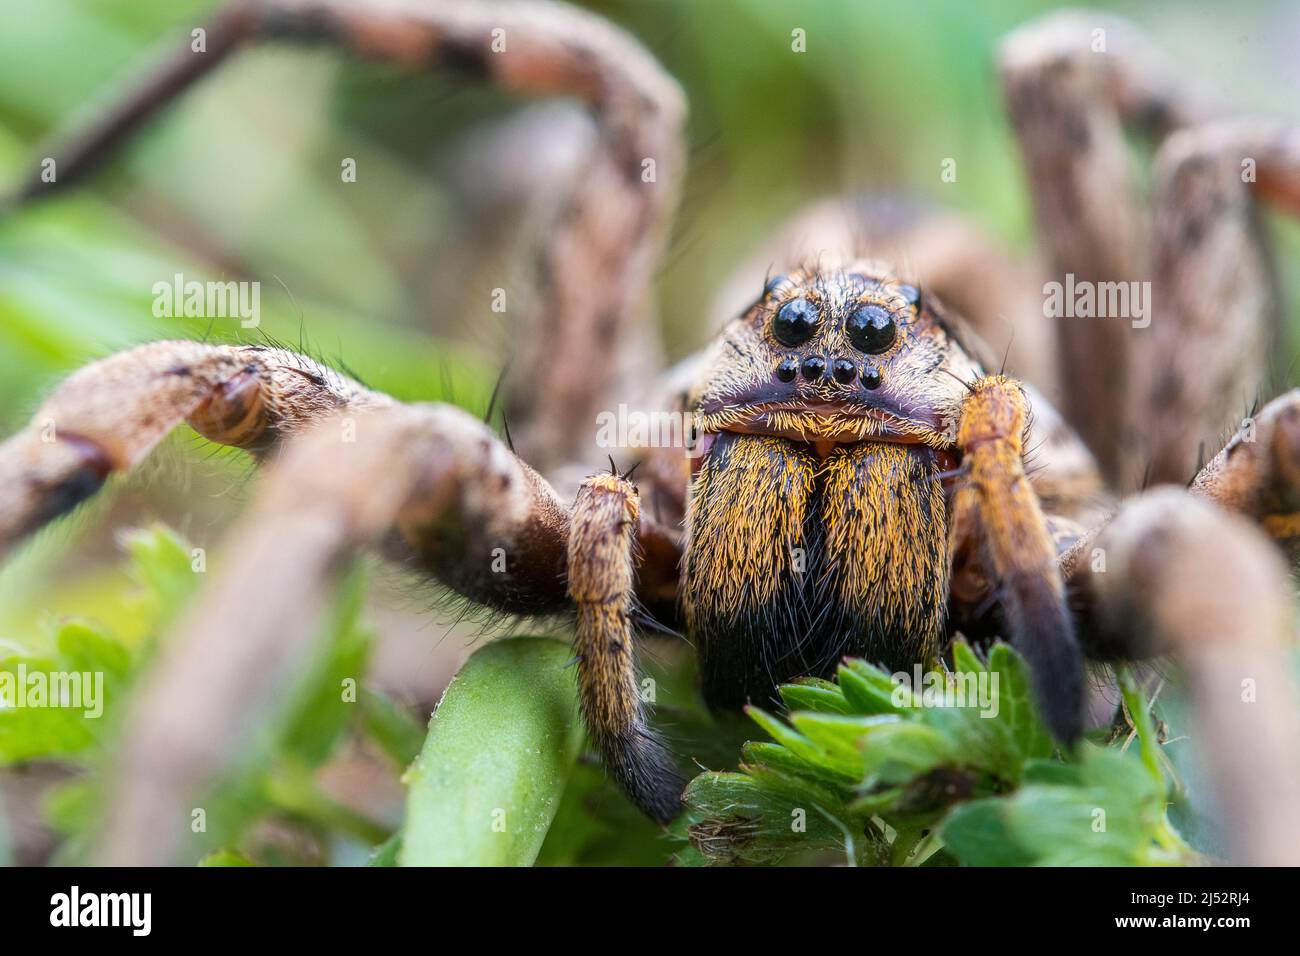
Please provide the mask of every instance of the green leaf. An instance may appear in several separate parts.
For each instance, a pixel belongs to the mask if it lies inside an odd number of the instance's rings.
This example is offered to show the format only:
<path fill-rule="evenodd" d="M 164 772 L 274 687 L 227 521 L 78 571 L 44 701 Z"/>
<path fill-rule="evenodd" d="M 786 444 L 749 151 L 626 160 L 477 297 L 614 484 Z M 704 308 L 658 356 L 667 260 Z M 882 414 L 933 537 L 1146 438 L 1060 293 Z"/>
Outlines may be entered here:
<path fill-rule="evenodd" d="M 953 658 L 953 671 L 978 673 L 987 669 L 977 654 L 965 640 L 954 641 L 952 650 Z"/>
<path fill-rule="evenodd" d="M 700 774 L 689 784 L 683 798 L 687 806 L 688 832 L 693 848 L 708 861 L 734 863 L 774 863 L 795 852 L 823 849 L 846 851 L 860 849 L 847 845 L 855 833 L 860 833 L 863 822 L 848 812 L 833 791 L 807 785 L 769 770 L 761 769 L 742 774 L 728 772 Z"/>
<path fill-rule="evenodd" d="M 538 638 L 497 640 L 475 653 L 452 682 L 431 721 L 425 745 L 406 777 L 409 787 L 404 840 L 399 859 L 403 865 L 529 865 L 535 860 L 555 813 L 583 739 L 578 710 L 571 646 L 558 641 Z"/>
<path fill-rule="evenodd" d="M 860 661 L 851 661 L 838 668 L 837 680 L 845 698 L 857 714 L 896 714 L 900 709 L 894 702 L 896 695 L 901 695 L 902 691 L 888 675 Z"/>
<path fill-rule="evenodd" d="M 137 612 L 146 616 L 152 623 L 155 633 L 164 630 L 194 593 L 203 577 L 195 569 L 195 559 L 190 544 L 165 525 L 156 524 L 148 527 L 122 533 L 121 539 L 130 558 L 130 574 L 142 590 Z"/>
<path fill-rule="evenodd" d="M 980 866 L 1028 866 L 1034 861 L 1033 854 L 1018 845 L 1004 818 L 1003 800 L 985 799 L 958 806 L 949 814 L 942 831 L 944 841 L 950 853 L 965 864 Z"/>
<path fill-rule="evenodd" d="M 875 718 L 866 728 L 862 738 L 863 788 L 869 790 L 880 785 L 900 784 L 946 763 L 955 763 L 958 757 L 947 739 L 938 730 L 919 723 L 886 718 Z"/>
<path fill-rule="evenodd" d="M 374 848 L 367 862 L 367 866 L 374 867 L 396 867 L 402 844 L 402 834 L 399 830 L 391 836 L 384 842 Z"/>
<path fill-rule="evenodd" d="M 1163 822 L 1163 797 L 1160 783 L 1153 780 L 1139 758 L 1088 746 L 1074 775 L 1054 775 L 1061 783 L 1030 783 L 1008 798 L 976 801 L 954 810 L 943 826 L 943 838 L 950 851 L 963 863 L 974 865 L 1000 865 L 1030 863 L 1041 865 L 1137 865 L 1148 860 Z M 1033 775 L 1040 781 L 1048 776 L 1040 765 Z"/>
<path fill-rule="evenodd" d="M 743 745 L 742 756 L 746 769 L 762 766 L 777 769 L 791 776 L 807 778 L 810 782 L 844 789 L 848 784 L 843 774 L 825 766 L 818 760 L 809 760 L 776 743 L 750 741 Z"/>
<path fill-rule="evenodd" d="M 788 711 L 802 710 L 821 713 L 830 713 L 851 714 L 855 712 L 854 707 L 849 703 L 841 689 L 831 682 L 813 678 L 805 678 L 790 684 L 784 685 L 779 689 L 784 705 Z"/>
<path fill-rule="evenodd" d="M 1052 753 L 1054 746 L 1050 733 L 1038 713 L 1033 701 L 1032 679 L 1026 663 L 1007 644 L 996 644 L 989 654 L 989 674 L 999 676 L 998 687 L 999 718 L 1007 724 L 1021 760 L 1046 757 Z"/>
<path fill-rule="evenodd" d="M 368 687 L 362 693 L 362 718 L 365 731 L 398 766 L 406 768 L 418 755 L 425 736 L 425 728 L 412 714 L 408 708 L 391 699 L 388 695 Z"/>
<path fill-rule="evenodd" d="M 891 675 L 862 661 L 848 661 L 837 670 L 839 697 L 825 681 L 802 681 L 781 691 L 790 711 L 785 721 L 752 707 L 748 713 L 775 741 L 745 744 L 740 774 L 703 774 L 688 789 L 690 833 L 696 853 L 683 861 L 776 862 L 801 849 L 826 849 L 829 830 L 801 841 L 792 837 L 784 815 L 793 807 L 814 806 L 859 862 L 1009 865 L 1033 863 L 1123 864 L 1185 862 L 1193 856 L 1165 818 L 1164 779 L 1150 769 L 1155 763 L 1154 744 L 1142 750 L 1143 760 L 1088 745 L 1060 756 L 1033 702 L 1027 665 L 1008 645 L 994 645 L 986 661 L 960 641 L 953 647 L 951 670 L 927 673 L 922 687 L 900 696 Z"/>
<path fill-rule="evenodd" d="M 289 716 L 282 743 L 283 750 L 312 766 L 318 766 L 326 760 L 352 718 L 357 715 L 361 681 L 364 673 L 370 645 L 369 633 L 359 626 L 358 620 L 365 593 L 365 574 L 359 562 L 341 583 L 335 596 L 323 641 L 323 649 L 317 653 L 311 668 L 302 682 L 295 711 Z"/>
<path fill-rule="evenodd" d="M 255 865 L 244 856 L 235 851 L 229 850 L 220 850 L 209 854 L 201 859 L 197 865 L 202 868 L 247 867 L 251 867 Z"/>

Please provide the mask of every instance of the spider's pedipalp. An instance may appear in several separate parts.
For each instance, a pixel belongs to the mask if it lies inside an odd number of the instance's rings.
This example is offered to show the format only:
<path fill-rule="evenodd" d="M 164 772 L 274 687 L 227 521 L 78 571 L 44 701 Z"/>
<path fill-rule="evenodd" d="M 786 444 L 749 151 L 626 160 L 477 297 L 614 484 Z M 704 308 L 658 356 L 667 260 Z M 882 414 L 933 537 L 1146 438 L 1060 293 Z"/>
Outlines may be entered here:
<path fill-rule="evenodd" d="M 344 408 L 358 409 L 391 404 L 392 400 L 304 357 L 283 350 L 253 346 L 206 345 L 185 340 L 153 343 L 118 353 L 84 367 L 65 380 L 38 410 L 27 427 L 0 445 L 0 486 L 7 490 L 0 502 L 0 556 L 23 537 L 91 496 L 112 472 L 124 472 L 136 466 L 171 429 L 185 420 L 209 440 L 262 454 L 281 437 Z"/>
<path fill-rule="evenodd" d="M 1053 535 L 1023 465 L 1023 440 L 1027 430 L 1029 407 L 1022 386 L 1001 376 L 989 376 L 978 381 L 963 404 L 957 439 L 970 477 L 954 491 L 951 509 L 952 554 L 974 554 L 994 588 L 1009 640 L 1030 664 L 1037 700 L 1054 735 L 1069 744 L 1081 734 L 1083 717 L 1083 659 L 1066 606 Z M 953 578 L 961 579 L 960 569 L 954 567 Z"/>
<path fill-rule="evenodd" d="M 537 613 L 566 606 L 564 563 L 568 539 L 568 514 L 546 482 L 504 448 L 487 427 L 468 413 L 448 406 L 394 405 L 359 411 L 347 430 L 326 419 L 289 444 L 267 471 L 255 501 L 222 544 L 223 559 L 178 626 L 163 655 L 130 702 L 99 857 L 108 862 L 143 865 L 173 862 L 188 827 L 189 808 L 221 769 L 236 759 L 243 743 L 273 707 L 279 690 L 307 657 L 318 618 L 341 567 L 360 549 L 383 544 L 414 558 L 472 599 L 506 610 L 519 610 L 525 601 Z"/>
<path fill-rule="evenodd" d="M 583 714 L 610 773 L 633 802 L 649 816 L 662 823 L 670 822 L 682 809 L 680 797 L 685 784 L 670 753 L 649 726 L 642 708 L 635 666 L 633 616 L 637 537 L 640 514 L 639 494 L 625 478 L 613 473 L 589 477 L 579 490 L 572 517 L 568 562 L 568 590 L 577 606 L 576 641 L 579 665 L 579 682 Z"/>

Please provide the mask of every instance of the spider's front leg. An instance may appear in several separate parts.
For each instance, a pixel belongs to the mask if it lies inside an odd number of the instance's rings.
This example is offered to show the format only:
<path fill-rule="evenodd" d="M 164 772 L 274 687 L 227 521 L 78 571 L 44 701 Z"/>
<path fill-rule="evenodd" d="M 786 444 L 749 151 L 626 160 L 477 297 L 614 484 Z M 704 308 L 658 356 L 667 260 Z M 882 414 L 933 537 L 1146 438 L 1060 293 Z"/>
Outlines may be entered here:
<path fill-rule="evenodd" d="M 256 500 L 223 541 L 222 558 L 128 706 L 107 814 L 103 860 L 147 865 L 174 861 L 187 826 L 187 811 L 273 707 L 281 688 L 307 660 L 319 609 L 327 605 L 333 581 L 350 556 L 374 545 L 423 567 L 455 591 L 502 612 L 542 614 L 566 611 L 565 566 L 570 514 L 544 479 L 510 452 L 482 422 L 450 406 L 393 405 L 356 413 L 348 427 L 332 416 L 290 443 L 266 472 Z"/>
<path fill-rule="evenodd" d="M 107 357 L 74 373 L 45 401 L 27 426 L 0 446 L 0 557 L 24 536 L 71 509 L 96 492 L 111 473 L 131 470 L 175 426 L 186 420 L 209 440 L 265 455 L 280 439 L 331 413 L 392 405 L 392 400 L 308 358 L 285 350 L 255 346 L 214 346 L 188 341 L 156 342 Z"/>
<path fill-rule="evenodd" d="M 564 612 L 576 606 L 583 712 L 613 776 L 648 814 L 664 822 L 676 814 L 681 785 L 669 755 L 651 735 L 642 713 L 634 674 L 632 620 L 641 536 L 659 557 L 640 583 L 654 591 L 670 587 L 676 544 L 652 522 L 639 523 L 637 492 L 625 479 L 602 475 L 585 481 L 572 517 L 549 484 L 476 419 L 450 406 L 403 406 L 297 354 L 274 349 L 164 341 L 112 356 L 75 373 L 47 401 L 29 427 L 0 446 L 0 477 L 14 493 L 4 498 L 0 540 L 6 546 L 95 491 L 108 473 L 132 467 L 175 425 L 186 419 L 207 438 L 266 457 L 287 436 L 293 437 L 269 469 L 254 506 L 223 543 L 223 562 L 131 705 L 104 856 L 118 862 L 168 862 L 188 802 L 237 751 L 239 742 L 307 654 L 313 629 L 311 610 L 325 605 L 330 583 L 346 556 L 372 545 L 419 567 L 465 598 L 500 612 L 535 616 Z M 167 821 L 173 837 L 159 839 L 159 821 Z"/>
<path fill-rule="evenodd" d="M 1028 431 L 1029 406 L 1022 386 L 1003 376 L 987 376 L 974 382 L 962 404 L 957 433 L 964 476 L 953 493 L 950 530 L 954 592 L 961 592 L 963 581 L 987 582 L 1000 605 L 1007 638 L 1030 664 L 1038 703 L 1056 737 L 1069 744 L 1081 734 L 1083 714 L 1083 664 L 1057 563 L 1057 550 L 1037 496 L 1024 469 L 1024 438 Z"/>

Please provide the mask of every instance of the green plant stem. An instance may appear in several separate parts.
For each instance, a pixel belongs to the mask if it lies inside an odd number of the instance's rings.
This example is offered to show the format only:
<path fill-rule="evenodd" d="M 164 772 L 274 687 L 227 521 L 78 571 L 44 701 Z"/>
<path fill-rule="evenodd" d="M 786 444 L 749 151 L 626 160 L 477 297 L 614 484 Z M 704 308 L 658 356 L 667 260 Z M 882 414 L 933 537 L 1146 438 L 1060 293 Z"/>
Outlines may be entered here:
<path fill-rule="evenodd" d="M 1130 666 L 1122 664 L 1117 670 L 1118 681 L 1125 706 L 1133 722 L 1138 738 L 1140 755 L 1144 764 L 1155 779 L 1165 783 L 1165 778 L 1161 769 L 1155 731 L 1147 702 L 1138 685 Z"/>

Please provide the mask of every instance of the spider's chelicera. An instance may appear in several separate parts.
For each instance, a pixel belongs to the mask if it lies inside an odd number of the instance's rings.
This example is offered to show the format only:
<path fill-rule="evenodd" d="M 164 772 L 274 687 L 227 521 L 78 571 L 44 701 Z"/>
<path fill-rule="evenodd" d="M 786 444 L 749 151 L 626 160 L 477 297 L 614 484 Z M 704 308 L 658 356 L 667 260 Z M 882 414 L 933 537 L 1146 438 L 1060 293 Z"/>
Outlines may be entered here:
<path fill-rule="evenodd" d="M 462 3 L 362 7 L 342 0 L 263 0 L 234 4 L 212 27 L 202 63 L 180 54 L 60 152 L 57 183 L 34 177 L 16 204 L 75 181 L 115 143 L 237 45 L 263 36 L 338 44 L 371 57 L 463 70 L 512 90 L 570 94 L 590 107 L 595 134 L 542 250 L 505 394 L 514 444 L 458 408 L 399 403 L 305 357 L 275 347 L 164 341 L 111 356 L 74 373 L 0 450 L 0 549 L 75 506 L 180 423 L 273 462 L 252 512 L 232 533 L 232 551 L 123 730 L 127 766 L 154 767 L 155 753 L 170 755 L 153 779 L 124 779 L 106 841 L 123 860 L 158 859 L 150 819 L 188 800 L 230 719 L 230 689 L 248 660 L 299 660 L 323 581 L 358 547 L 382 547 L 470 601 L 502 613 L 573 617 L 583 715 L 611 773 L 641 810 L 663 822 L 679 812 L 684 762 L 652 732 L 639 688 L 634 648 L 649 617 L 697 646 L 703 696 L 715 709 L 769 703 L 779 682 L 827 674 L 848 654 L 901 670 L 940 665 L 954 637 L 1011 640 L 1029 662 L 1039 703 L 1063 746 L 1084 729 L 1083 657 L 1106 661 L 1186 648 L 1207 630 L 1226 643 L 1273 633 L 1289 598 L 1273 541 L 1289 547 L 1300 531 L 1300 394 L 1279 397 L 1198 474 L 1197 459 L 1263 377 L 1272 316 L 1267 260 L 1249 199 L 1295 206 L 1300 192 L 1300 139 L 1290 127 L 1257 120 L 1201 125 L 1206 114 L 1140 36 L 1103 16 L 1071 13 L 1022 28 L 1004 46 L 1001 67 L 1051 276 L 1152 276 L 1150 328 L 1110 320 L 1044 319 L 1038 279 L 967 222 L 941 212 L 883 199 L 822 204 L 800 217 L 764 257 L 789 271 L 753 282 L 711 347 L 658 380 L 659 408 L 693 416 L 701 440 L 691 456 L 674 447 L 637 450 L 638 474 L 598 471 L 588 422 L 649 383 L 633 381 L 649 293 L 682 173 L 683 96 L 638 44 L 597 17 L 564 7 Z M 1151 214 L 1129 188 L 1125 125 L 1159 144 Z M 184 709 L 206 738 L 188 743 L 153 715 L 174 712 L 177 690 L 198 672 L 205 680 L 184 693 Z M 1145 468 L 1153 481 L 1194 482 L 1116 502 Z M 1097 20 L 1110 25 L 1108 53 L 1090 46 Z M 1255 181 L 1240 177 L 1242 155 L 1259 165 Z"/>

